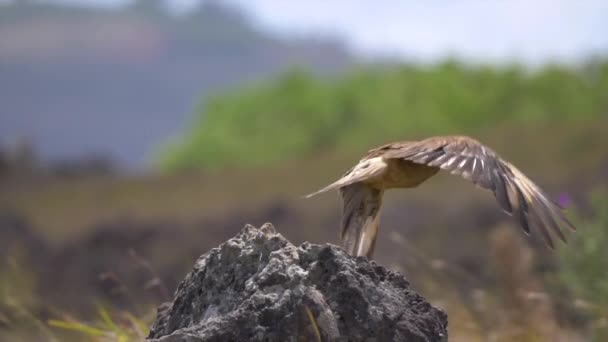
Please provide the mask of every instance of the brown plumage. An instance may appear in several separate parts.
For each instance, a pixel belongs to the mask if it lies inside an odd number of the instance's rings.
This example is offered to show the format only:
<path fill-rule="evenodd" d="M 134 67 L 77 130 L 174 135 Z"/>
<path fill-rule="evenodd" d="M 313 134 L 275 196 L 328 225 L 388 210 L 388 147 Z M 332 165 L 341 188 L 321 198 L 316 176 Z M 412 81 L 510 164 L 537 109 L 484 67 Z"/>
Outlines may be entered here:
<path fill-rule="evenodd" d="M 340 236 L 347 252 L 352 255 L 372 256 L 379 227 L 379 215 L 384 191 L 393 188 L 410 188 L 415 187 L 442 170 L 461 176 L 479 186 L 492 191 L 502 209 L 516 218 L 526 234 L 530 234 L 530 226 L 538 229 L 547 245 L 552 249 L 554 245 L 551 232 L 566 243 L 566 238 L 560 228 L 560 224 L 565 224 L 574 231 L 575 228 L 564 215 L 560 206 L 551 200 L 547 194 L 510 163 L 502 159 L 493 151 L 474 139 L 464 136 L 438 136 L 419 141 L 409 141 L 390 143 L 371 150 L 350 170 L 337 181 L 322 189 L 307 196 L 308 197 L 333 189 L 339 190 L 343 200 L 343 213 Z"/>

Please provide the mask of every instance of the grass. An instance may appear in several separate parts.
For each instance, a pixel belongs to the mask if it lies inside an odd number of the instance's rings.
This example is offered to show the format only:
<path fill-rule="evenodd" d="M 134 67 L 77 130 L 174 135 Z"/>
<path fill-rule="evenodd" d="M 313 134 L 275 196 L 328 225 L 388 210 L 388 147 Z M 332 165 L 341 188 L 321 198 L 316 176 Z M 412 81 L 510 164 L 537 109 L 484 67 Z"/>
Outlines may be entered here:
<path fill-rule="evenodd" d="M 403 265 L 407 274 L 416 274 L 412 278 L 415 288 L 449 313 L 450 319 L 450 341 L 539 341 L 552 340 L 577 341 L 588 335 L 579 327 L 562 323 L 556 314 L 557 308 L 584 311 L 594 315 L 601 313 L 598 306 L 590 302 L 553 294 L 544 285 L 542 275 L 534 269 L 541 256 L 529 247 L 522 236 L 510 227 L 501 225 L 493 228 L 486 239 L 494 254 L 487 262 L 493 274 L 490 278 L 496 279 L 495 283 L 487 283 L 487 275 L 475 273 L 462 267 L 458 262 L 439 258 L 409 242 L 405 237 L 390 234 L 390 240 L 415 259 L 412 264 Z M 98 341 L 139 341 L 145 338 L 151 317 L 144 315 L 138 317 L 132 313 L 98 304 L 96 319 L 84 321 L 65 313 L 55 313 L 59 318 L 46 321 L 30 311 L 39 301 L 31 287 L 32 277 L 25 274 L 17 262 L 12 262 L 1 274 L 7 276 L 0 308 L 4 307 L 13 312 L 19 312 L 21 323 L 13 319 L 7 322 L 23 335 L 3 335 L 0 328 L 0 336 L 10 336 L 11 340 L 17 336 L 54 341 L 85 340 Z M 309 308 L 305 307 L 305 314 L 311 325 L 313 335 L 317 341 L 323 340 L 315 318 Z M 593 321 L 591 329 L 600 328 L 606 318 L 600 315 Z"/>
<path fill-rule="evenodd" d="M 120 342 L 141 341 L 145 339 L 147 335 L 149 322 L 145 322 L 128 312 L 121 312 L 121 322 L 116 322 L 112 317 L 107 309 L 100 305 L 98 307 L 99 322 L 96 324 L 85 323 L 74 320 L 49 320 L 47 324 L 51 327 L 78 333 L 86 336 L 88 340 L 97 341 L 115 341 Z"/>
<path fill-rule="evenodd" d="M 308 319 L 312 327 L 315 334 L 315 338 L 317 342 L 322 342 L 321 334 L 315 317 L 309 307 L 305 305 L 304 308 L 305 311 Z"/>
<path fill-rule="evenodd" d="M 93 232 L 97 223 L 123 216 L 154 222 L 168 218 L 185 222 L 226 217 L 245 212 L 253 214 L 276 202 L 289 207 L 289 213 L 303 230 L 286 232 L 287 237 L 316 242 L 337 242 L 327 238 L 336 236 L 331 222 L 321 220 L 326 214 L 339 215 L 339 202 L 335 196 L 322 196 L 313 200 L 303 200 L 301 196 L 330 182 L 359 158 L 360 153 L 343 154 L 329 151 L 314 158 L 295 159 L 271 168 L 254 167 L 168 174 L 151 174 L 143 176 L 68 179 L 48 181 L 43 179 L 4 183 L 0 192 L 0 211 L 20 212 L 33 223 L 36 233 L 59 248 L 68 241 L 76 241 Z M 537 341 L 547 336 L 547 327 L 571 340 L 586 335 L 582 325 L 565 325 L 562 311 L 582 311 L 601 327 L 605 319 L 597 310 L 593 297 L 581 298 L 556 295 L 546 286 L 538 265 L 556 259 L 542 250 L 529 250 L 528 241 L 509 224 L 511 235 L 493 235 L 493 231 L 504 231 L 499 227 L 481 227 L 475 230 L 435 219 L 436 228 L 421 224 L 422 230 L 408 229 L 406 244 L 389 231 L 405 228 L 395 220 L 379 238 L 378 261 L 387 264 L 396 262 L 394 266 L 413 280 L 416 289 L 446 309 L 450 315 L 450 341 L 518 340 Z M 554 195 L 567 189 L 592 187 L 602 181 L 602 167 L 607 167 L 605 119 L 581 124 L 515 127 L 501 126 L 478 137 L 496 150 Z M 93 318 L 73 317 L 59 309 L 45 307 L 44 302 L 36 293 L 38 275 L 23 273 L 27 260 L 20 264 L 18 256 L 0 270 L 2 297 L 0 304 L 0 339 L 5 325 L 30 337 L 64 341 L 67 336 L 75 340 L 89 339 L 125 341 L 140 340 L 152 318 L 147 309 L 126 311 L 104 302 Z M 442 175 L 417 189 L 389 194 L 387 215 L 405 205 L 409 213 L 420 207 L 440 209 L 442 217 L 455 217 L 451 212 L 493 204 L 491 194 L 477 190 L 465 181 L 448 175 Z M 152 283 L 162 279 L 153 267 L 163 255 L 148 260 L 126 253 L 124 261 L 136 263 Z M 483 266 L 468 267 L 468 259 L 476 260 Z M 500 287 L 496 284 L 509 281 L 512 286 Z M 171 291 L 165 288 L 161 300 Z M 460 253 L 452 255 L 448 251 L 457 249 Z M 454 203 L 454 194 L 458 194 L 459 203 Z M 511 273 L 509 269 L 520 269 L 520 273 Z M 511 247 L 500 247 L 507 241 Z M 450 255 L 465 259 L 451 259 Z M 526 259 L 531 252 L 532 261 Z"/>
<path fill-rule="evenodd" d="M 39 296 L 35 288 L 37 281 L 34 274 L 30 274 L 27 267 L 11 256 L 0 268 L 0 340 L 14 341 L 27 340 L 42 340 L 54 342 L 65 341 L 81 341 L 84 337 L 91 341 L 118 341 L 122 342 L 141 341 L 147 336 L 148 328 L 153 318 L 150 314 L 138 317 L 133 313 L 115 308 L 111 310 L 97 303 L 97 319 L 92 323 L 73 318 L 71 314 L 54 307 L 48 306 L 44 299 Z M 58 317 L 54 319 L 46 319 L 47 316 Z M 154 313 L 151 309 L 150 313 Z"/>
<path fill-rule="evenodd" d="M 295 159 L 274 167 L 227 168 L 219 170 L 170 174 L 152 174 L 134 177 L 110 177 L 90 179 L 67 179 L 53 182 L 29 181 L 16 184 L 4 184 L 0 197 L 0 210 L 9 211 L 13 210 L 25 215 L 48 241 L 59 242 L 79 238 L 89 232 L 85 229 L 101 221 L 120 216 L 150 221 L 156 221 L 169 217 L 186 222 L 232 214 L 234 208 L 245 208 L 254 212 L 279 200 L 300 210 L 306 215 L 325 210 L 330 200 L 327 196 L 314 200 L 304 201 L 301 196 L 328 183 L 349 168 L 365 151 L 343 155 L 336 151 L 331 151 L 314 158 Z M 608 139 L 603 128 L 608 126 L 608 119 L 577 124 L 515 127 L 499 127 L 478 138 L 494 148 L 535 180 L 546 186 L 563 184 L 573 179 L 585 180 L 590 178 L 606 159 L 600 157 L 606 155 L 603 146 L 608 145 Z M 459 182 L 453 179 L 434 187 L 435 180 L 424 184 L 419 193 L 436 201 L 442 201 L 436 193 Z"/>

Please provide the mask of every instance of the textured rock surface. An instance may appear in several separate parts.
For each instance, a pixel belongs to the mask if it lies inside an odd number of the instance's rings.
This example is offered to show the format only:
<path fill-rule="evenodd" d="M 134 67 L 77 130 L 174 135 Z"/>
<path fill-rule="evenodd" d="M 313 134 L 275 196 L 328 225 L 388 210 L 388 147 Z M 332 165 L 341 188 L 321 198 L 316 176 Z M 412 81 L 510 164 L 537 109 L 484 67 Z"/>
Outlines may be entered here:
<path fill-rule="evenodd" d="M 156 321 L 151 328 L 149 339 L 161 341 L 412 341 L 447 341 L 447 315 L 429 304 L 425 299 L 411 290 L 407 281 L 402 275 L 390 271 L 363 257 L 353 258 L 337 247 L 330 245 L 316 245 L 305 243 L 297 247 L 276 232 L 272 225 L 267 224 L 260 228 L 246 226 L 238 235 L 200 257 L 192 270 L 178 287 L 173 303 L 161 304 Z"/>

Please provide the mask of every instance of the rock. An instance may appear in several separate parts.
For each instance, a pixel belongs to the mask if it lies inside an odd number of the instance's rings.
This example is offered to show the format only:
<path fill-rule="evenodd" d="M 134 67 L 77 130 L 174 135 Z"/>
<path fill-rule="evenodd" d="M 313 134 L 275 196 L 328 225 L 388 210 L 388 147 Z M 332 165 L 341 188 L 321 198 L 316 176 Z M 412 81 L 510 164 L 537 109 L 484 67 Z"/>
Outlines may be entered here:
<path fill-rule="evenodd" d="M 362 257 L 353 258 L 336 246 L 305 243 L 297 247 L 276 232 L 272 225 L 266 224 L 259 229 L 248 225 L 236 236 L 200 257 L 176 291 L 173 302 L 161 305 L 148 338 L 155 341 L 410 341 L 447 341 L 447 314 L 431 305 L 422 297 L 413 291 L 404 277 Z"/>

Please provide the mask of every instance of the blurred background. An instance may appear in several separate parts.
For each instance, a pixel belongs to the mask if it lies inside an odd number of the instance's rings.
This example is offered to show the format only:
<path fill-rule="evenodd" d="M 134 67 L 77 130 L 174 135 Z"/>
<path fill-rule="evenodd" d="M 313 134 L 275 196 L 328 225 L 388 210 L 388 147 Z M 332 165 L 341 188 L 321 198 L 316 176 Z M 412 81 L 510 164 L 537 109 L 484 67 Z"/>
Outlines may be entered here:
<path fill-rule="evenodd" d="M 499 210 L 491 195 L 456 177 L 441 174 L 414 190 L 389 192 L 376 254 L 377 262 L 403 273 L 418 291 L 449 313 L 452 341 L 608 341 L 608 181 L 608 3 L 604 1 L 379 1 L 286 2 L 277 0 L 175 1 L 147 0 L 0 0 L 0 340 L 142 339 L 158 305 L 168 299 L 199 255 L 237 233 L 244 225 L 271 222 L 292 242 L 336 243 L 341 203 L 336 193 L 305 200 L 301 196 L 334 181 L 371 147 L 394 140 L 411 140 L 439 134 L 468 134 L 486 143 L 516 165 L 568 209 L 568 215 L 580 230 L 553 251 L 547 250 L 535 232 L 527 238 L 514 221 Z"/>

